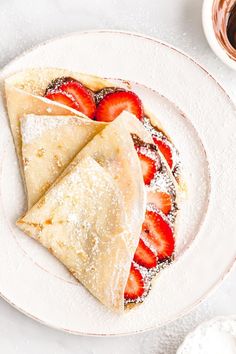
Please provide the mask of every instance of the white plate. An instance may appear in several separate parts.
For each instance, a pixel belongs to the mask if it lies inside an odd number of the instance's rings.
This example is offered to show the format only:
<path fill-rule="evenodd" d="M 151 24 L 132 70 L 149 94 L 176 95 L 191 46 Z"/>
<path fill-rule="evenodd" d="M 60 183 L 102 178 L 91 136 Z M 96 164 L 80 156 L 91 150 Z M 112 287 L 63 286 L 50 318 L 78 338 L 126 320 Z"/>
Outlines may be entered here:
<path fill-rule="evenodd" d="M 48 325 L 77 334 L 98 335 L 115 335 L 132 333 L 157 327 L 177 318 L 191 309 L 207 295 L 231 268 L 236 256 L 235 226 L 233 205 L 236 198 L 236 160 L 236 143 L 233 133 L 236 129 L 235 108 L 223 90 L 211 76 L 186 55 L 157 40 L 130 33 L 109 31 L 97 31 L 74 34 L 47 42 L 29 51 L 6 66 L 0 75 L 1 79 L 18 70 L 30 67 L 47 66 L 56 66 L 112 78 L 120 78 L 132 81 L 132 87 L 159 118 L 180 151 L 184 166 L 185 176 L 188 187 L 188 198 L 180 214 L 179 231 L 177 242 L 177 261 L 159 275 L 145 303 L 121 316 L 110 312 L 87 293 L 87 291 L 70 276 L 63 266 L 35 242 L 20 232 L 14 225 L 16 219 L 24 209 L 24 195 L 18 167 L 3 101 L 0 104 L 1 163 L 0 218 L 1 236 L 0 259 L 0 293 L 10 303 L 26 314 Z"/>

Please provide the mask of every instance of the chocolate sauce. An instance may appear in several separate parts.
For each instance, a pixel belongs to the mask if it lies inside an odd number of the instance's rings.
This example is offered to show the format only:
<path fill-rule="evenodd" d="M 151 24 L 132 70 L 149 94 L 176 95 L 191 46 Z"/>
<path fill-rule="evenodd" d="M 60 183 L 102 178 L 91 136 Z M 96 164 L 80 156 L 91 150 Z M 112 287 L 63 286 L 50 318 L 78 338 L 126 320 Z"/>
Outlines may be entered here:
<path fill-rule="evenodd" d="M 117 87 L 104 87 L 104 88 L 100 90 L 95 92 L 95 100 L 97 106 L 103 98 L 108 94 L 120 91 L 126 91 L 125 89 Z"/>
<path fill-rule="evenodd" d="M 236 0 L 215 0 L 213 4 L 212 12 L 212 16 L 213 26 L 215 33 L 217 39 L 220 44 L 225 50 L 230 58 L 236 61 Z"/>
<path fill-rule="evenodd" d="M 235 4 L 232 9 L 228 20 L 227 29 L 227 35 L 230 42 L 232 46 L 236 49 L 236 1 Z"/>

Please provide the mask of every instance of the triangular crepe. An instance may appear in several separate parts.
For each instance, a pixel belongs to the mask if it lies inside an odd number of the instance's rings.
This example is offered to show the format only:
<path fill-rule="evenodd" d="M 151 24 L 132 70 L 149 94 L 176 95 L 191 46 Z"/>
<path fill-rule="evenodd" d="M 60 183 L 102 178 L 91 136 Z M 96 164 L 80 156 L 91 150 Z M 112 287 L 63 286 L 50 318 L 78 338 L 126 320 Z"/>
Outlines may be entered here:
<path fill-rule="evenodd" d="M 38 116 L 33 114 L 24 116 L 21 120 L 22 153 L 24 176 L 28 200 L 28 208 L 34 205 L 45 192 L 74 157 L 93 137 L 103 129 L 106 124 L 93 121 L 90 119 L 86 119 L 73 116 Z"/>
<path fill-rule="evenodd" d="M 110 82 L 94 76 L 72 72 L 66 69 L 46 68 L 41 68 L 39 69 L 30 69 L 23 71 L 11 76 L 5 80 L 5 86 L 6 100 L 9 120 L 18 156 L 21 164 L 21 139 L 19 129 L 19 121 L 22 116 L 27 114 L 46 115 L 70 115 L 74 114 L 89 119 L 81 113 L 71 108 L 44 98 L 43 96 L 48 85 L 52 80 L 58 77 L 68 76 L 72 76 L 92 89 L 96 91 L 102 88 Z M 112 85 L 115 86 L 114 82 Z"/>
<path fill-rule="evenodd" d="M 52 135 L 56 139 L 58 135 L 54 130 L 58 123 L 60 114 L 62 121 L 68 116 L 68 134 L 61 130 L 60 141 L 65 137 L 65 145 L 69 141 L 72 130 L 70 125 L 73 113 L 88 122 L 88 118 L 68 107 L 46 99 L 43 96 L 48 85 L 53 79 L 69 76 L 78 80 L 94 92 L 103 88 L 117 85 L 106 80 L 87 75 L 83 75 L 62 69 L 32 69 L 18 74 L 6 80 L 6 91 L 9 117 L 13 134 L 20 159 L 23 152 L 25 176 L 30 205 L 39 199 L 35 206 L 18 222 L 19 227 L 30 235 L 36 238 L 45 246 L 54 253 L 87 288 L 106 305 L 120 310 L 124 308 L 124 288 L 127 280 L 129 268 L 138 242 L 146 207 L 146 197 L 140 163 L 130 134 L 135 134 L 144 142 L 153 143 L 151 135 L 146 130 L 139 120 L 126 112 L 107 126 L 92 139 L 88 138 L 90 142 L 77 154 L 72 162 L 68 165 L 72 157 L 84 144 L 78 139 L 78 146 L 75 147 L 77 132 L 73 137 L 73 142 L 64 155 L 58 161 L 59 142 L 56 148 L 53 142 Z M 108 183 L 108 200 L 104 197 L 106 204 L 101 200 L 97 201 L 97 195 L 95 200 L 102 214 L 95 217 L 95 227 L 101 224 L 106 228 L 104 217 L 110 213 L 109 204 L 113 202 L 109 199 L 110 191 L 114 190 L 117 209 L 117 229 L 113 228 L 114 235 L 110 234 L 108 240 L 100 228 L 97 234 L 99 239 L 113 242 L 107 253 L 97 254 L 91 246 L 91 242 L 87 240 L 86 233 L 91 241 L 89 230 L 93 230 L 94 225 L 90 218 L 89 211 L 92 198 L 89 192 L 87 201 L 86 192 L 81 192 L 82 198 L 73 203 L 73 197 L 69 189 L 85 188 L 77 185 L 77 175 L 84 173 L 87 177 L 92 169 L 96 170 L 94 174 L 100 181 L 99 175 L 107 175 L 114 186 Z M 71 258 L 76 260 L 76 254 L 69 254 L 76 238 L 75 251 L 80 252 L 80 236 L 90 243 L 87 252 L 98 269 L 98 279 L 103 279 L 101 259 L 108 265 L 113 261 L 116 268 L 117 257 L 123 259 L 120 267 L 113 272 L 112 276 L 105 277 L 106 285 L 110 290 L 104 296 L 104 287 L 99 289 L 99 281 L 95 281 L 95 288 L 93 288 L 94 276 L 90 273 L 85 275 L 85 281 L 76 268 L 76 261 L 70 266 Z M 175 182 L 165 159 L 161 155 L 161 170 L 157 177 L 167 188 L 168 193 L 170 183 L 173 194 L 173 203 L 176 199 L 176 191 Z M 99 194 L 103 195 L 106 185 L 102 184 L 101 188 L 93 181 L 87 185 L 83 179 L 79 178 L 79 182 L 92 187 L 94 182 Z M 33 132 L 45 124 L 47 129 L 41 129 L 34 139 L 27 140 L 28 135 L 27 130 Z M 161 129 L 156 118 L 151 116 L 144 108 L 146 117 L 153 123 Z M 63 198 L 55 203 L 53 191 L 58 190 Z M 21 137 L 19 129 L 20 118 L 22 118 L 22 124 L 23 146 L 21 146 Z M 60 234 L 65 242 L 60 253 L 58 249 L 61 245 Z M 33 156 L 37 151 L 40 156 L 40 164 Z M 90 126 L 101 124 L 90 120 Z M 43 171 L 39 180 L 38 176 L 38 170 Z M 116 253 L 109 253 L 113 246 Z M 65 221 L 61 218 L 65 215 L 69 216 Z M 48 189 L 46 195 L 42 197 L 43 192 Z M 108 299 L 112 293 L 114 300 Z M 124 87 L 128 87 L 129 83 L 124 83 Z M 51 114 L 58 117 L 51 119 Z M 61 219 L 63 226 L 58 226 Z M 77 217 L 81 218 L 77 225 Z M 84 233 L 83 222 L 86 226 Z M 48 150 L 50 154 L 43 154 Z M 84 207 L 84 214 L 80 214 Z M 122 281 L 117 283 L 121 276 Z M 47 233 L 51 235 L 48 240 Z M 152 134 L 153 131 L 146 127 Z M 66 210 L 71 213 L 66 215 Z M 78 131 L 78 137 L 82 134 Z M 125 269 L 121 267 L 125 263 Z M 100 91 L 95 98 L 99 97 Z M 122 247 L 121 238 L 124 242 Z M 44 115 L 40 117 L 35 115 Z"/>
<path fill-rule="evenodd" d="M 71 116 L 43 116 L 27 115 L 21 119 L 22 148 L 23 164 L 25 180 L 28 198 L 28 207 L 30 208 L 44 193 L 51 185 L 79 151 L 94 135 L 102 130 L 106 124 Z M 147 142 L 151 139 L 149 134 L 138 120 L 128 112 L 124 112 L 117 118 L 116 122 L 111 123 L 111 128 L 106 128 L 104 135 L 98 135 L 93 142 L 89 143 L 82 155 L 87 154 L 88 148 L 90 154 L 98 156 L 100 154 L 104 160 L 113 154 L 119 149 L 126 159 L 132 164 L 129 157 L 131 147 L 134 154 L 132 145 L 130 148 L 130 136 L 128 139 L 126 130 L 137 135 L 143 140 Z"/>
<path fill-rule="evenodd" d="M 137 153 L 135 149 L 131 134 L 136 134 L 144 141 L 148 141 L 150 137 L 136 117 L 127 112 L 123 112 L 118 118 L 109 124 L 98 134 L 76 155 L 74 159 L 58 178 L 57 182 L 67 173 L 84 157 L 89 156 L 95 159 L 105 170 L 111 174 L 124 196 L 125 203 L 124 205 L 127 217 L 131 230 L 135 230 L 135 235 L 140 229 L 139 224 L 140 220 L 140 216 L 143 212 L 143 221 L 146 208 L 146 197 L 141 166 Z"/>
<path fill-rule="evenodd" d="M 131 263 L 139 238 L 139 233 L 131 232 L 126 218 L 123 195 L 110 174 L 90 156 L 82 159 L 51 189 L 45 195 L 17 224 L 25 233 L 37 240 L 54 254 L 87 289 L 105 305 L 115 310 L 122 311 L 124 307 L 124 291 L 128 277 Z M 136 203 L 142 203 L 142 200 L 137 199 Z M 140 228 L 142 221 L 140 217 Z"/>
<path fill-rule="evenodd" d="M 44 97 L 45 91 L 49 84 L 55 79 L 59 77 L 71 77 L 79 81 L 91 90 L 95 92 L 107 87 L 122 87 L 129 90 L 129 83 L 124 81 L 113 81 L 95 76 L 76 72 L 65 69 L 57 68 L 34 68 L 22 71 L 11 76 L 5 80 L 6 101 L 11 128 L 18 155 L 21 158 L 21 140 L 19 132 L 19 119 L 25 114 L 48 115 L 68 115 L 75 114 L 81 117 L 88 118 L 81 113 L 71 108 L 53 101 L 49 100 Z M 150 112 L 147 112 L 154 125 L 156 125 L 161 129 L 162 129 L 161 125 L 157 118 L 153 116 Z M 145 107 L 145 113 L 147 110 Z"/>
<path fill-rule="evenodd" d="M 99 77 L 93 75 L 80 73 L 62 68 L 30 68 L 17 73 L 9 77 L 5 81 L 5 86 L 8 114 L 13 135 L 20 163 L 22 169 L 21 148 L 21 139 L 19 131 L 19 120 L 24 114 L 51 115 L 69 115 L 74 114 L 87 119 L 89 119 L 80 112 L 67 106 L 48 99 L 43 97 L 46 90 L 53 80 L 60 78 L 69 78 L 74 79 L 80 82 L 95 94 L 101 90 L 114 87 L 122 88 L 126 90 L 130 90 L 132 85 L 129 81 L 121 80 L 112 80 Z M 181 177 L 181 171 L 179 167 L 179 159 L 178 152 L 172 142 L 157 116 L 155 115 L 144 105 L 145 126 L 153 135 L 158 136 L 158 140 L 163 138 L 167 145 L 171 150 L 174 157 L 174 163 L 171 169 L 173 175 L 180 187 L 184 189 L 184 182 Z"/>
<path fill-rule="evenodd" d="M 133 142 L 130 131 L 138 133 L 141 124 L 134 116 L 124 113 L 120 117 L 106 127 L 99 133 L 78 153 L 73 161 L 58 178 L 49 190 L 17 224 L 25 232 L 36 239 L 55 254 L 88 289 L 106 305 L 119 310 L 124 309 L 124 291 L 128 276 L 132 259 L 138 243 L 146 207 L 146 199 L 141 166 Z M 84 186 L 79 186 L 77 182 L 73 185 L 72 181 L 76 181 L 81 162 L 88 158 L 96 162 L 109 177 L 113 183 L 120 196 L 119 206 L 122 211 L 123 224 L 119 222 L 113 222 L 113 200 L 109 198 L 110 193 L 105 184 L 97 185 L 98 175 L 91 170 L 78 180 Z M 87 248 L 86 234 L 89 240 L 94 237 L 94 228 L 100 227 L 106 230 L 110 222 L 116 224 L 121 233 L 106 232 L 106 234 L 95 232 L 94 249 L 91 245 L 87 250 L 89 257 L 89 262 L 93 264 L 99 269 L 95 280 L 93 273 L 89 272 L 81 276 L 77 268 L 76 253 L 80 254 L 80 238 L 85 238 L 85 244 Z M 70 252 L 74 242 L 78 242 L 72 254 Z M 112 264 L 113 271 L 104 269 Z M 73 197 L 75 188 L 79 188 L 75 198 Z M 78 267 L 87 267 L 88 263 L 82 265 L 80 261 Z M 104 278 L 104 283 L 100 287 L 99 282 Z M 88 189 L 92 189 L 92 193 L 85 194 Z M 97 250 L 97 243 L 103 248 Z M 97 239 L 105 240 L 100 243 Z"/>

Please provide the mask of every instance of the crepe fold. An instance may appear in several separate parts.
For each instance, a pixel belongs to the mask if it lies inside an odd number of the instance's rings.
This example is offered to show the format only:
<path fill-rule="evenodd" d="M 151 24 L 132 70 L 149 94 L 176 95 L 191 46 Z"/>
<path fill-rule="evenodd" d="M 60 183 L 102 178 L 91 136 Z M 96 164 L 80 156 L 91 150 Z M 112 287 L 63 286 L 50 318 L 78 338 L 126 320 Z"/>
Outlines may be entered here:
<path fill-rule="evenodd" d="M 72 116 L 37 116 L 32 114 L 24 116 L 21 120 L 22 152 L 24 178 L 26 187 L 28 202 L 28 208 L 34 205 L 52 184 L 80 150 L 98 133 L 102 131 L 107 124 Z M 144 140 L 148 142 L 151 138 L 142 125 L 137 119 L 127 112 L 124 112 L 118 119 L 117 123 L 113 123 L 111 129 L 111 136 L 105 135 L 105 146 L 100 135 L 85 149 L 91 149 L 92 145 L 95 155 L 102 154 L 104 160 L 119 147 L 123 136 L 122 130 L 127 129 L 130 133 L 134 133 Z M 126 136 L 123 146 L 123 151 L 129 151 L 130 145 L 126 146 Z M 112 134 L 117 135 L 116 139 L 111 138 Z M 124 155 L 124 161 L 126 160 Z"/>
<path fill-rule="evenodd" d="M 134 133 L 142 142 L 153 143 L 152 137 L 139 120 L 128 112 L 124 112 L 110 124 L 93 121 L 74 109 L 43 97 L 48 86 L 56 78 L 70 77 L 77 80 L 94 92 L 104 88 L 117 86 L 129 89 L 129 83 L 119 81 L 118 83 L 90 75 L 81 74 L 64 69 L 46 68 L 25 70 L 10 77 L 5 80 L 6 100 L 10 124 L 27 191 L 29 209 L 23 217 L 18 220 L 17 225 L 24 232 L 38 241 L 60 260 L 79 281 L 98 299 L 106 306 L 117 311 L 124 311 L 124 293 L 132 262 L 139 240 L 146 209 L 146 195 L 141 166 L 132 138 Z M 162 128 L 157 119 L 144 108 L 145 114 L 156 127 Z M 165 172 L 173 178 L 166 162 L 160 153 Z"/>
<path fill-rule="evenodd" d="M 68 76 L 74 78 L 96 91 L 102 88 L 110 82 L 108 80 L 104 80 L 95 76 L 77 73 L 65 69 L 47 68 L 37 69 L 29 69 L 15 74 L 9 77 L 5 80 L 5 87 L 6 101 L 10 125 L 16 149 L 20 162 L 22 168 L 21 149 L 20 118 L 27 114 L 46 115 L 54 116 L 55 115 L 76 115 L 88 119 L 85 115 L 71 108 L 56 102 L 49 100 L 44 97 L 45 91 L 47 87 L 52 80 L 58 77 Z M 115 86 L 114 82 L 112 85 Z"/>
<path fill-rule="evenodd" d="M 21 125 L 22 151 L 21 149 L 23 166 L 24 178 L 28 202 L 28 208 L 32 207 L 48 189 L 64 169 L 71 161 L 74 157 L 91 139 L 105 127 L 105 124 L 82 118 L 75 116 L 42 116 L 30 114 L 26 115 L 21 118 Z"/>
<path fill-rule="evenodd" d="M 92 294 L 108 307 L 120 311 L 124 310 L 124 291 L 128 277 L 133 256 L 138 244 L 146 207 L 146 198 L 141 167 L 138 156 L 135 150 L 131 133 L 135 133 L 148 138 L 140 122 L 134 117 L 125 111 L 118 118 L 103 129 L 78 153 L 74 159 L 52 185 L 46 193 L 17 223 L 20 229 L 30 236 L 36 239 L 53 253 Z M 33 168 L 27 172 L 38 173 Z M 42 139 L 41 134 L 34 139 Z"/>
<path fill-rule="evenodd" d="M 23 70 L 9 77 L 5 81 L 5 89 L 8 114 L 13 137 L 21 165 L 21 141 L 19 121 L 21 117 L 27 114 L 46 115 L 76 115 L 88 119 L 87 117 L 80 112 L 69 107 L 43 97 L 48 86 L 55 79 L 63 77 L 70 77 L 77 80 L 94 92 L 98 91 L 104 88 L 111 87 L 122 87 L 125 89 L 129 89 L 130 87 L 128 82 L 119 80 L 120 81 L 106 79 L 92 75 L 85 74 L 61 68 L 33 68 L 31 69 Z M 155 116 L 144 107 L 145 112 L 149 117 L 153 125 L 156 126 L 162 130 L 161 124 Z"/>
<path fill-rule="evenodd" d="M 136 245 L 136 241 L 127 228 L 123 197 L 110 175 L 90 156 L 83 159 L 40 200 L 17 224 L 24 232 L 38 241 L 63 263 L 76 278 L 97 298 L 105 305 L 116 310 L 122 311 L 124 307 L 124 300 L 123 295 L 129 272 L 131 260 L 133 255 L 133 249 L 129 247 L 132 244 Z"/>

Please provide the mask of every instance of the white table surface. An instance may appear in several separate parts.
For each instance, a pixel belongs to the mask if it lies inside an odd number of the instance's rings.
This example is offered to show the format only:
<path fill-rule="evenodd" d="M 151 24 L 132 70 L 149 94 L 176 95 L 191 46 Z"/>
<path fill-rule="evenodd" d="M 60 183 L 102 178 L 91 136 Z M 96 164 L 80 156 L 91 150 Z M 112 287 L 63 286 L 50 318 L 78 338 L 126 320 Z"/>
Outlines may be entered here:
<path fill-rule="evenodd" d="M 107 28 L 134 31 L 157 37 L 183 50 L 199 62 L 217 79 L 236 102 L 236 73 L 221 63 L 211 51 L 205 39 L 201 24 L 201 12 L 202 0 L 79 0 L 0 0 L 0 67 L 4 66 L 7 62 L 23 51 L 43 41 L 65 33 L 82 30 Z M 133 336 L 109 338 L 95 338 L 70 335 L 46 327 L 28 318 L 0 299 L 0 354 L 7 354 L 66 354 L 160 354 L 173 354 L 187 333 L 204 320 L 211 318 L 217 315 L 236 314 L 236 269 L 235 268 L 220 287 L 203 303 L 185 317 L 161 329 Z"/>

